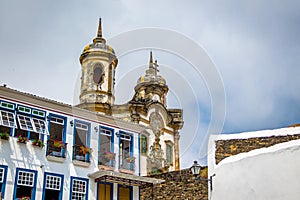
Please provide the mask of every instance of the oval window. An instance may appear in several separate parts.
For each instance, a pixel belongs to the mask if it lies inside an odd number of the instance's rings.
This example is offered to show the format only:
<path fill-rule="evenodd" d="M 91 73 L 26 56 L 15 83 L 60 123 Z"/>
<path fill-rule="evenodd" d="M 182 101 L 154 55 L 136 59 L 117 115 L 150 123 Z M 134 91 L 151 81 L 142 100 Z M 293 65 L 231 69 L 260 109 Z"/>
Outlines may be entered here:
<path fill-rule="evenodd" d="M 100 65 L 96 65 L 95 69 L 94 67 L 93 79 L 96 84 L 100 84 L 102 81 L 102 67 Z"/>

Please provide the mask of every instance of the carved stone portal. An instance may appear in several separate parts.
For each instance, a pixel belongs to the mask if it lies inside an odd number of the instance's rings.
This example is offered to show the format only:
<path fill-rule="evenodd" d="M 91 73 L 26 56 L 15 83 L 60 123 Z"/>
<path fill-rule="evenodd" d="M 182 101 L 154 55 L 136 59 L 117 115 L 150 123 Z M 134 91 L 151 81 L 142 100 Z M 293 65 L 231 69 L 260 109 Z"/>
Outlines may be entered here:
<path fill-rule="evenodd" d="M 150 147 L 150 151 L 148 156 L 147 157 L 147 163 L 148 173 L 151 174 L 156 174 L 164 172 L 168 170 L 169 166 L 165 165 L 167 164 L 165 157 L 164 159 L 164 153 L 162 149 L 161 148 L 160 141 L 160 137 L 163 133 L 162 129 L 164 128 L 164 123 L 162 118 L 159 114 L 158 111 L 156 111 L 150 115 L 150 126 L 155 136 L 155 140 L 151 146 Z"/>

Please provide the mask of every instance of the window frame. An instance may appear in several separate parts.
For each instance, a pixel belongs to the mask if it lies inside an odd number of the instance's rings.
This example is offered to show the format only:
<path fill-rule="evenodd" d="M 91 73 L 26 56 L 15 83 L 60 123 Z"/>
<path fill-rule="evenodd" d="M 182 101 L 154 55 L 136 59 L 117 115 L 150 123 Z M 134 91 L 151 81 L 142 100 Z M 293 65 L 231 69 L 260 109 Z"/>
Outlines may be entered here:
<path fill-rule="evenodd" d="M 45 195 L 46 189 L 54 190 L 56 189 L 46 188 L 47 182 L 47 176 L 58 177 L 60 178 L 60 189 L 56 191 L 59 191 L 59 200 L 62 200 L 63 195 L 64 181 L 64 176 L 63 174 L 59 174 L 47 172 L 44 172 L 44 176 L 43 181 L 44 179 L 43 185 L 43 189 L 42 200 L 44 200 L 46 196 Z"/>
<path fill-rule="evenodd" d="M 76 157 L 81 155 L 75 154 L 75 153 L 78 149 L 79 146 L 83 146 L 84 145 L 77 144 L 76 141 L 76 135 L 77 131 L 76 130 L 78 129 L 87 131 L 86 139 L 86 143 L 85 147 L 86 147 L 90 148 L 90 144 L 91 130 L 91 123 L 85 121 L 81 121 L 81 120 L 76 119 L 74 120 L 73 137 L 73 147 L 72 156 L 72 160 L 77 160 L 86 162 L 90 162 L 90 154 L 86 154 L 84 157 L 84 160 L 83 158 L 77 159 Z M 81 124 L 81 127 L 78 127 L 78 124 Z M 86 128 L 82 127 L 82 125 L 86 126 Z"/>
<path fill-rule="evenodd" d="M 2 196 L 0 198 L 2 197 L 4 200 L 5 195 L 5 191 L 7 178 L 8 166 L 4 165 L 0 165 L 0 168 L 3 169 L 2 176 L 2 181 L 1 179 L 2 187 L 0 187 L 0 191 L 2 194 Z"/>
<path fill-rule="evenodd" d="M 141 134 L 140 137 L 140 154 L 143 155 L 147 155 L 148 151 L 148 147 L 149 139 L 147 135 L 145 134 Z M 146 149 L 144 153 L 143 149 L 143 139 L 147 140 L 146 141 Z"/>
<path fill-rule="evenodd" d="M 89 183 L 89 180 L 86 178 L 78 177 L 71 176 L 70 179 L 70 193 L 69 200 L 72 200 L 73 192 L 74 192 L 73 190 L 74 180 L 81 181 L 85 182 L 85 199 L 88 200 Z"/>
<path fill-rule="evenodd" d="M 14 199 L 18 198 L 16 197 L 17 191 L 17 187 L 19 186 L 18 181 L 19 176 L 19 172 L 23 172 L 32 173 L 34 174 L 33 181 L 32 189 L 31 194 L 31 199 L 35 199 L 36 193 L 37 178 L 38 174 L 36 170 L 32 170 L 21 168 L 16 168 L 15 180 L 14 187 L 13 199 Z M 24 186 L 28 186 L 26 185 L 21 185 Z M 28 187 L 30 187 L 29 185 Z"/>
<path fill-rule="evenodd" d="M 172 141 L 168 140 L 166 140 L 165 143 L 166 146 L 165 146 L 166 162 L 172 166 L 174 161 L 174 143 Z M 171 148 L 171 152 L 170 157 L 171 157 L 169 161 L 168 156 L 168 147 L 169 147 Z"/>
<path fill-rule="evenodd" d="M 16 123 L 15 114 L 16 113 L 0 109 L 0 125 L 5 126 L 11 128 L 15 128 L 17 127 Z M 8 125 L 4 124 L 3 121 L 3 112 L 6 113 L 6 117 L 8 114 L 12 114 L 12 116 L 13 122 L 11 122 L 9 119 L 7 123 L 10 124 Z M 11 123 L 14 125 L 10 125 Z M 6 118 L 10 119 L 9 117 Z"/>
<path fill-rule="evenodd" d="M 122 149 L 121 147 L 121 142 L 122 140 L 127 141 L 129 141 L 129 156 L 132 157 L 133 157 L 134 153 L 134 135 L 130 133 L 126 132 L 120 130 L 118 135 L 119 139 L 119 145 L 118 143 L 119 149 L 119 169 L 123 169 L 122 166 L 125 159 L 125 154 L 122 146 Z M 130 163 L 130 170 L 134 170 L 134 164 L 136 163 Z M 121 152 L 122 150 L 122 154 Z M 129 137 L 131 138 L 128 138 Z"/>

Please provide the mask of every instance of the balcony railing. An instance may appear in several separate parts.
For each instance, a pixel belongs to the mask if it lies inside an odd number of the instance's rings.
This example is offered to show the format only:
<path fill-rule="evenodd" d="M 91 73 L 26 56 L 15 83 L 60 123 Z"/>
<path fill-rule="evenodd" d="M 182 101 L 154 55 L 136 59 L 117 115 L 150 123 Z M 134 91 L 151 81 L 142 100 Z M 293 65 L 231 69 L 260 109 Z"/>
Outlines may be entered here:
<path fill-rule="evenodd" d="M 98 152 L 99 157 L 98 158 L 98 165 L 100 165 L 110 167 L 115 167 L 115 153 L 107 152 Z"/>
<path fill-rule="evenodd" d="M 66 153 L 66 149 L 67 143 L 63 143 L 62 141 L 52 140 L 51 139 L 47 141 L 47 146 L 46 155 L 65 158 Z"/>
<path fill-rule="evenodd" d="M 135 171 L 135 157 L 134 159 L 132 158 L 122 158 L 121 156 L 120 161 L 120 169 L 123 170 Z"/>
<path fill-rule="evenodd" d="M 90 148 L 80 145 L 76 145 L 76 143 L 73 147 L 73 158 L 71 159 L 80 161 L 85 162 L 90 162 L 90 152 L 85 152 L 85 151 L 82 150 L 85 149 L 89 149 L 89 151 L 90 151 Z"/>

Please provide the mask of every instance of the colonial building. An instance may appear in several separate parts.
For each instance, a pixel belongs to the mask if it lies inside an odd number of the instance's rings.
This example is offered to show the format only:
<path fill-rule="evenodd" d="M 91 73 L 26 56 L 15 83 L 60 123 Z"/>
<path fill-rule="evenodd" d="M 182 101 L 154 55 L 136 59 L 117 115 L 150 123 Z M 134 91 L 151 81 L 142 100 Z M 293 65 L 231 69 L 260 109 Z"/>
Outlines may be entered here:
<path fill-rule="evenodd" d="M 106 44 L 106 40 L 102 36 L 102 28 L 100 19 L 97 35 L 93 42 L 85 47 L 80 57 L 80 61 L 82 72 L 79 105 L 69 105 L 12 89 L 5 86 L 0 86 L 0 191 L 3 199 L 34 199 L 53 200 L 72 199 L 76 200 L 87 199 L 140 199 L 140 188 L 163 182 L 163 180 L 144 176 L 170 171 L 179 170 L 179 130 L 183 127 L 182 109 L 167 109 L 166 98 L 168 87 L 164 78 L 158 74 L 158 63 L 154 62 L 150 51 L 150 60 L 145 73 L 137 81 L 134 95 L 130 101 L 121 105 L 114 104 L 115 97 L 114 92 L 115 74 L 118 62 L 117 56 L 113 48 Z"/>

